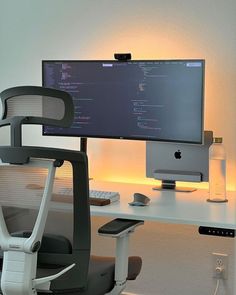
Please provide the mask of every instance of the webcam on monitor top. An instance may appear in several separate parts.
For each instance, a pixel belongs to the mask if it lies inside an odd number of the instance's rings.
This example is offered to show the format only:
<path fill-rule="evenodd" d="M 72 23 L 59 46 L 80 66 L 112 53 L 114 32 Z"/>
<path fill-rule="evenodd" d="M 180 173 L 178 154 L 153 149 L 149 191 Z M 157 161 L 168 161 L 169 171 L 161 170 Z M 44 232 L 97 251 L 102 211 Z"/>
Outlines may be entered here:
<path fill-rule="evenodd" d="M 124 61 L 131 60 L 131 53 L 115 53 L 114 56 L 115 59 L 119 61 Z"/>

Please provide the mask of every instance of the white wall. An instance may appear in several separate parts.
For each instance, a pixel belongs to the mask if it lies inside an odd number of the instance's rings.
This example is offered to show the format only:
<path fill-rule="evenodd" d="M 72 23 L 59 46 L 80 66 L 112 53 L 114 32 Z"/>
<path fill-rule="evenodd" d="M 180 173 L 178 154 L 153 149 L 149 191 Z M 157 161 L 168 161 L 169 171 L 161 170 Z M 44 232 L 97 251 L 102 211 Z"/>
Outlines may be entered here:
<path fill-rule="evenodd" d="M 0 91 L 8 87 L 28 84 L 41 85 L 41 59 L 113 59 L 113 52 L 132 52 L 134 59 L 163 58 L 206 58 L 206 68 L 205 129 L 211 129 L 218 135 L 222 135 L 227 149 L 228 163 L 228 188 L 235 189 L 236 185 L 235 177 L 236 161 L 235 151 L 236 143 L 234 128 L 236 124 L 236 118 L 234 114 L 236 107 L 236 100 L 234 88 L 236 83 L 236 61 L 235 57 L 236 43 L 235 33 L 236 23 L 235 17 L 236 5 L 234 0 L 165 0 L 131 0 L 127 1 L 105 0 L 49 0 L 36 1 L 26 0 L 19 1 L 9 0 L 0 0 L 1 7 L 0 30 L 1 43 L 0 52 Z M 100 140 L 94 140 L 89 141 L 89 154 L 92 161 L 97 164 L 91 167 L 93 176 L 97 178 L 108 179 L 119 179 L 144 182 L 145 146 L 143 142 Z M 56 139 L 41 138 L 41 128 L 36 128 L 37 132 L 33 131 L 30 141 L 54 143 Z M 75 148 L 79 147 L 79 140 L 65 139 L 56 142 Z M 0 136 L 0 142 L 4 141 L 4 136 Z"/>
<path fill-rule="evenodd" d="M 98 0 L 14 0 L 0 0 L 1 15 L 0 22 L 0 91 L 8 87 L 19 85 L 41 85 L 41 59 L 113 59 L 113 52 L 132 52 L 133 59 L 190 58 L 206 58 L 205 121 L 205 129 L 213 130 L 217 136 L 223 136 L 226 147 L 228 160 L 227 173 L 227 185 L 229 189 L 236 189 L 235 173 L 236 167 L 236 141 L 235 132 L 236 118 L 235 114 L 236 106 L 235 88 L 236 82 L 236 39 L 235 35 L 236 23 L 236 2 L 232 0 L 144 0 Z M 195 227 L 163 225 L 148 223 L 135 238 L 137 252 L 141 252 L 146 260 L 143 279 L 141 277 L 142 293 L 147 294 L 169 295 L 176 294 L 212 294 L 215 283 L 211 277 L 209 252 L 216 251 L 227 252 L 232 257 L 232 240 L 199 237 Z M 145 144 L 141 142 L 89 139 L 90 174 L 95 178 L 140 182 L 145 182 Z M 79 139 L 70 139 L 42 138 L 40 128 L 35 127 L 33 131 L 29 127 L 25 133 L 25 143 L 54 145 L 79 148 Z M 221 294 L 232 295 L 232 277 L 225 285 Z M 6 132 L 0 130 L 0 144 L 7 142 Z M 95 219 L 94 227 L 98 226 L 100 220 Z M 144 291 L 149 284 L 149 293 Z M 151 279 L 146 275 L 149 270 Z M 157 255 L 154 264 L 152 258 Z"/>

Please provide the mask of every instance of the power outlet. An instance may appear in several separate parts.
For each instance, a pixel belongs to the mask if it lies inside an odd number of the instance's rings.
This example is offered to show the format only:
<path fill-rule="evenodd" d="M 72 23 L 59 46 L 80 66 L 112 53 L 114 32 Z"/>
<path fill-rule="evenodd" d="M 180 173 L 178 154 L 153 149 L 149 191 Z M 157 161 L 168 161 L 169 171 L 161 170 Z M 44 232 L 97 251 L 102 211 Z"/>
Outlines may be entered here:
<path fill-rule="evenodd" d="M 213 278 L 224 279 L 224 280 L 227 279 L 228 275 L 228 256 L 227 254 L 217 253 L 212 253 L 213 261 Z"/>

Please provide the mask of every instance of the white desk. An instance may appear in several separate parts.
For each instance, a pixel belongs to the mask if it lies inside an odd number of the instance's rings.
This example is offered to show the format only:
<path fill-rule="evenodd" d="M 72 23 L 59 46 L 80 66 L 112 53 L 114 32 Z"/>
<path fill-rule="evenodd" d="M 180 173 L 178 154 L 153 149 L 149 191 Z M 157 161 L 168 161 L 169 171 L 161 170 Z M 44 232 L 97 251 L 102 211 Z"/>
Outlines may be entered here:
<path fill-rule="evenodd" d="M 96 216 L 104 216 L 114 218 L 118 217 L 123 218 L 142 220 L 156 221 L 168 223 L 183 224 L 198 225 L 225 228 L 236 229 L 236 192 L 232 192 L 228 193 L 228 203 L 210 203 L 206 201 L 208 194 L 206 190 L 200 190 L 190 193 L 177 193 L 169 191 L 153 191 L 151 185 L 126 184 L 106 182 L 102 182 L 90 181 L 90 189 L 120 191 L 120 201 L 109 205 L 100 207 L 96 206 L 91 206 L 91 215 Z M 32 197 L 32 190 L 26 190 L 22 198 L 17 197 L 13 194 L 5 198 L 1 191 L 0 200 L 2 206 L 10 206 L 23 208 L 36 209 L 40 202 L 40 197 L 36 196 Z M 150 197 L 151 201 L 149 206 L 143 207 L 132 207 L 127 204 L 133 200 L 133 192 L 140 192 Z M 51 202 L 51 210 L 67 212 L 72 212 L 72 205 L 67 203 L 59 203 Z M 236 281 L 234 284 L 234 294 L 236 295 Z M 236 258 L 236 246 L 235 246 L 234 254 Z M 236 262 L 234 272 L 236 275 Z"/>
<path fill-rule="evenodd" d="M 92 215 L 101 216 L 121 217 L 125 218 L 158 221 L 170 223 L 200 225 L 225 228 L 236 229 L 236 193 L 228 193 L 229 202 L 225 203 L 210 203 L 206 201 L 209 193 L 205 190 L 200 190 L 190 193 L 178 193 L 167 191 L 153 191 L 150 185 L 125 184 L 115 183 L 101 183 L 91 182 L 91 187 L 98 189 L 109 189 L 115 191 L 119 191 L 121 196 L 120 202 L 103 207 L 99 207 L 91 206 L 91 211 Z M 140 192 L 150 197 L 151 201 L 149 206 L 143 207 L 139 207 L 129 206 L 128 203 L 133 200 L 133 192 Z"/>
<path fill-rule="evenodd" d="M 98 216 L 104 216 L 114 218 L 118 217 L 123 218 L 143 220 L 157 221 L 169 223 L 184 224 L 199 225 L 225 228 L 236 229 L 236 192 L 228 192 L 228 203 L 210 203 L 206 201 L 208 194 L 206 190 L 200 190 L 190 193 L 177 193 L 170 191 L 153 191 L 151 185 L 128 184 L 112 182 L 97 182 L 92 180 L 90 183 L 90 189 L 120 191 L 120 201 L 106 206 L 91 206 L 91 215 Z M 39 196 L 32 197 L 33 190 L 25 190 L 25 193 L 20 197 L 12 194 L 5 199 L 1 192 L 0 201 L 2 206 L 7 206 L 33 209 L 37 208 L 41 200 Z M 150 197 L 151 201 L 149 206 L 143 207 L 137 207 L 129 206 L 129 202 L 133 200 L 133 192 L 140 192 Z M 72 205 L 67 203 L 63 203 L 51 202 L 51 209 L 64 212 L 72 210 Z"/>

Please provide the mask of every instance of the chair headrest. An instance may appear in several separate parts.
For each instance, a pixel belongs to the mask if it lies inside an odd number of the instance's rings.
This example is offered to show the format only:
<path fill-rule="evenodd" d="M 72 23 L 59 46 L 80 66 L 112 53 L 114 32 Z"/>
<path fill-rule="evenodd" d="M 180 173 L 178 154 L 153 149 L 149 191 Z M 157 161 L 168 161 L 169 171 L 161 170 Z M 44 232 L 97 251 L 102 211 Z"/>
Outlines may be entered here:
<path fill-rule="evenodd" d="M 26 124 L 48 125 L 53 126 L 67 128 L 65 127 L 70 127 L 73 122 L 74 116 L 74 107 L 72 97 L 67 92 L 53 89 L 36 86 L 21 86 L 17 87 L 9 88 L 0 93 L 0 98 L 2 106 L 2 115 L 0 115 L 0 127 L 2 126 L 11 125 L 11 146 L 21 146 L 22 139 L 21 132 L 21 125 Z"/>

